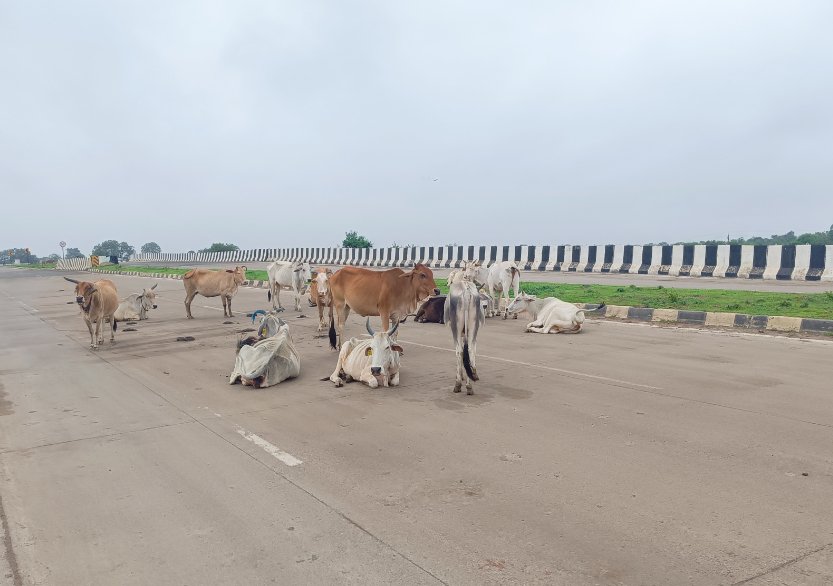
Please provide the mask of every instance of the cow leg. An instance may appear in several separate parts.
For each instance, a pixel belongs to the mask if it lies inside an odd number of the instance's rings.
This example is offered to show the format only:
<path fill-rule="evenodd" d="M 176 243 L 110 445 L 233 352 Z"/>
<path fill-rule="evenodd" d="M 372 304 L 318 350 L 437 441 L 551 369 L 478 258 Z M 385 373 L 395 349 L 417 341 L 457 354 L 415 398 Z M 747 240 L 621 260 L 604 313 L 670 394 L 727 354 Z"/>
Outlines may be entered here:
<path fill-rule="evenodd" d="M 463 349 L 461 340 L 458 340 L 456 347 L 456 352 L 457 368 L 455 385 L 453 391 L 455 393 L 461 392 L 464 379 L 466 377 L 463 362 Z"/>
<path fill-rule="evenodd" d="M 117 325 L 115 318 L 116 317 L 112 315 L 110 324 L 111 328 L 111 332 L 110 343 L 115 343 L 115 333 Z"/>
<path fill-rule="evenodd" d="M 192 292 L 188 292 L 185 299 L 186 315 L 187 319 L 193 319 L 191 312 L 191 304 L 197 293 L 196 290 Z"/>
<path fill-rule="evenodd" d="M 83 316 L 89 332 L 91 341 L 90 342 L 90 346 L 93 350 L 97 348 L 96 342 L 96 338 L 93 330 L 92 323 L 87 317 L 88 316 Z"/>
<path fill-rule="evenodd" d="M 294 290 L 295 300 L 295 310 L 299 312 L 301 311 L 301 298 L 302 296 L 300 290 Z"/>
<path fill-rule="evenodd" d="M 324 320 L 324 318 L 323 305 L 319 303 L 318 306 L 319 319 L 319 323 L 317 331 L 319 334 L 324 330 L 326 326 Z"/>
<path fill-rule="evenodd" d="M 337 329 L 338 337 L 338 342 L 339 348 L 341 347 L 344 333 L 345 324 L 350 312 L 350 307 L 345 303 L 342 310 L 338 315 L 338 325 Z"/>
<path fill-rule="evenodd" d="M 390 379 L 390 386 L 391 386 L 395 387 L 399 385 L 399 372 L 397 371 Z"/>
<path fill-rule="evenodd" d="M 232 296 L 228 296 L 226 297 L 228 310 L 228 316 L 226 317 L 233 317 L 232 309 L 231 308 Z"/>

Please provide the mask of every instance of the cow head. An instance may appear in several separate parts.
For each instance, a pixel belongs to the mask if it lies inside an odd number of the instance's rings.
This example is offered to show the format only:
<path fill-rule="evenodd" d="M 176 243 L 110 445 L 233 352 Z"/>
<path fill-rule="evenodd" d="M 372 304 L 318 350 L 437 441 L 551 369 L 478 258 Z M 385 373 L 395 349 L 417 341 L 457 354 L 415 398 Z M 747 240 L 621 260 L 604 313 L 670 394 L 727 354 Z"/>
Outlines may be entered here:
<path fill-rule="evenodd" d="M 463 265 L 463 278 L 473 282 L 479 290 L 486 283 L 488 270 L 482 267 L 480 261 L 471 261 L 473 262 L 468 262 Z"/>
<path fill-rule="evenodd" d="M 399 358 L 404 352 L 401 346 L 396 343 L 392 338 L 399 326 L 398 320 L 388 332 L 374 332 L 370 325 L 370 318 L 368 318 L 366 324 L 367 331 L 372 337 L 370 345 L 365 351 L 366 355 L 371 357 L 371 375 L 375 377 L 380 386 L 386 386 L 390 380 L 399 370 Z"/>
<path fill-rule="evenodd" d="M 247 266 L 236 266 L 233 272 L 234 274 L 234 281 L 239 285 L 246 281 L 246 274 Z"/>
<path fill-rule="evenodd" d="M 318 270 L 312 278 L 316 285 L 318 298 L 316 302 L 326 304 L 329 294 L 329 279 L 332 274 L 332 270 L 327 267 L 324 271 Z"/>
<path fill-rule="evenodd" d="M 154 291 L 158 284 L 158 283 L 149 288 L 150 289 L 145 288 L 140 298 L 142 307 L 145 310 L 154 309 L 158 308 L 155 302 L 156 295 L 155 291 Z"/>
<path fill-rule="evenodd" d="M 90 282 L 84 282 L 64 277 L 66 280 L 75 284 L 75 290 L 76 302 L 85 312 L 89 311 L 90 305 L 92 301 L 92 296 L 97 290 L 95 284 Z"/>
<path fill-rule="evenodd" d="M 534 295 L 529 295 L 521 291 L 505 310 L 509 313 L 519 313 L 523 311 L 527 311 L 530 303 L 538 298 Z"/>
<path fill-rule="evenodd" d="M 401 275 L 400 278 L 406 279 L 410 279 L 412 288 L 417 300 L 420 301 L 432 295 L 439 295 L 440 291 L 437 287 L 431 270 L 423 264 L 417 263 L 411 271 Z"/>

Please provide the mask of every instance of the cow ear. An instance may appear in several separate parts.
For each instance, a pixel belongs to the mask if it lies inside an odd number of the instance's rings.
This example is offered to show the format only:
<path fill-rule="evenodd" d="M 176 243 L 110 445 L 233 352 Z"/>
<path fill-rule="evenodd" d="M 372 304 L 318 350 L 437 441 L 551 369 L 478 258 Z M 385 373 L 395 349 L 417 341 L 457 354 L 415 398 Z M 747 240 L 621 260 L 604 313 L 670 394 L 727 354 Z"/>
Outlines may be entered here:
<path fill-rule="evenodd" d="M 394 345 L 391 345 L 391 350 L 397 352 L 401 354 L 404 354 L 404 350 L 403 349 L 400 345 L 396 344 L 392 344 Z"/>
<path fill-rule="evenodd" d="M 365 356 L 371 356 L 372 354 L 372 348 L 368 347 L 365 351 Z"/>

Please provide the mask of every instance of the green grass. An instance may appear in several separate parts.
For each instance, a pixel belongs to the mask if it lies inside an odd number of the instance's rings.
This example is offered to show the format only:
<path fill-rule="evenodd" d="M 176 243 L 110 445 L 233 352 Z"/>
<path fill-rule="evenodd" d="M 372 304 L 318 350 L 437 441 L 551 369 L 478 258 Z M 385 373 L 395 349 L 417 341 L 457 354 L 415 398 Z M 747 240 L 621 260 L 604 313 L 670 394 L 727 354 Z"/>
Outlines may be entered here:
<path fill-rule="evenodd" d="M 601 303 L 641 307 L 736 313 L 755 315 L 772 315 L 826 319 L 833 319 L 833 291 L 809 294 L 710 289 L 687 289 L 656 287 L 562 284 L 534 282 L 521 283 L 522 290 L 540 297 L 554 296 L 566 301 L 576 303 Z M 184 274 L 189 268 L 169 268 L 125 265 L 106 265 L 99 268 L 103 270 L 172 274 Z M 269 280 L 265 270 L 249 270 L 246 277 L 250 280 Z M 444 279 L 438 279 L 438 285 L 443 293 L 447 293 L 447 287 Z"/>
<path fill-rule="evenodd" d="M 677 309 L 700 311 L 740 313 L 755 315 L 772 315 L 826 319 L 833 319 L 833 291 L 809 294 L 710 289 L 681 289 L 677 288 L 595 285 L 556 284 L 550 283 L 521 283 L 522 290 L 540 296 L 553 296 L 569 302 L 600 303 L 641 307 Z"/>
<path fill-rule="evenodd" d="M 115 272 L 122 271 L 126 271 L 144 273 L 156 273 L 178 275 L 182 275 L 192 269 L 188 268 L 149 267 L 143 265 L 139 266 L 133 265 L 101 265 L 98 270 L 105 271 L 111 271 Z M 247 280 L 256 280 L 267 281 L 268 277 L 266 271 L 262 270 L 247 270 L 246 274 Z"/>

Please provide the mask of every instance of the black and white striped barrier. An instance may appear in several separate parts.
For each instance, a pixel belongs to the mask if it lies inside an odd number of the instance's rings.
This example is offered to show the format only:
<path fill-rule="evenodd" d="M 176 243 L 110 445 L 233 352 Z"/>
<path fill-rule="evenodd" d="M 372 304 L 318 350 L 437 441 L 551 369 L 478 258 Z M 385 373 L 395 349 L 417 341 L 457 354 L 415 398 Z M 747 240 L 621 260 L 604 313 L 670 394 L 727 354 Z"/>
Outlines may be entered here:
<path fill-rule="evenodd" d="M 132 262 L 193 263 L 234 263 L 283 261 L 304 261 L 316 264 L 348 265 L 374 267 L 409 267 L 419 262 L 434 268 L 459 268 L 464 261 L 478 260 L 486 264 L 509 260 L 516 262 L 522 270 L 600 273 L 617 273 L 703 277 L 833 281 L 833 245 L 663 245 L 651 246 L 629 245 L 555 245 L 475 246 L 447 245 L 441 246 L 398 247 L 364 249 L 344 248 L 299 248 L 257 249 L 215 253 L 141 254 L 134 256 Z"/>
<path fill-rule="evenodd" d="M 89 257 L 82 258 L 64 259 L 57 261 L 56 265 L 56 269 L 61 270 L 75 270 L 77 271 L 90 269 L 92 265 Z"/>

